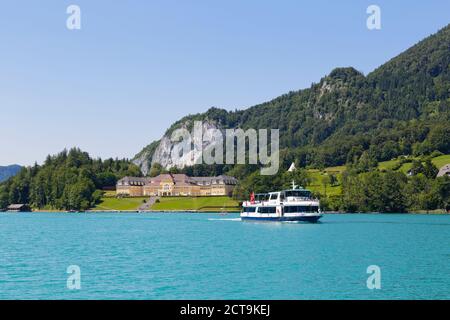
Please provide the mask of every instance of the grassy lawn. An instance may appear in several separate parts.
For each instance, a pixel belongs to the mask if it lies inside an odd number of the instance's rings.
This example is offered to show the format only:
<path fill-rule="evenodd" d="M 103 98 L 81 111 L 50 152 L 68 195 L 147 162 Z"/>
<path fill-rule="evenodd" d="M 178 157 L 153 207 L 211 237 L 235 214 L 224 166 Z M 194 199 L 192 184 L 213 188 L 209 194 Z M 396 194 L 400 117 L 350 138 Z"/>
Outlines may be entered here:
<path fill-rule="evenodd" d="M 306 188 L 309 190 L 320 193 L 320 194 L 325 195 L 332 197 L 333 196 L 337 196 L 342 194 L 342 189 L 341 185 L 331 186 L 332 185 L 327 185 L 326 188 L 322 185 L 310 185 Z"/>
<path fill-rule="evenodd" d="M 93 210 L 136 210 L 143 204 L 143 200 L 148 200 L 148 197 L 144 197 L 122 198 L 118 198 L 104 197 L 99 204 L 94 207 Z"/>
<path fill-rule="evenodd" d="M 311 180 L 311 184 L 306 187 L 312 191 L 318 192 L 324 195 L 325 193 L 329 196 L 336 196 L 342 194 L 342 189 L 340 184 L 343 171 L 347 168 L 344 166 L 337 166 L 335 167 L 330 167 L 326 168 L 322 171 L 315 169 L 308 169 L 308 174 Z M 443 166 L 450 163 L 450 155 L 442 155 L 432 159 L 432 163 L 439 169 Z M 388 170 L 394 168 L 398 164 L 400 160 L 395 159 L 388 161 L 381 162 L 377 165 L 380 170 Z M 339 183 L 333 187 L 328 183 L 325 187 L 322 182 L 326 174 L 334 174 L 338 179 Z M 406 174 L 412 167 L 412 163 L 404 163 L 398 170 Z"/>
<path fill-rule="evenodd" d="M 332 196 L 339 195 L 342 193 L 342 189 L 340 183 L 334 186 L 332 186 L 329 184 L 324 185 L 322 181 L 328 174 L 334 174 L 340 182 L 341 178 L 341 173 L 345 170 L 345 166 L 338 167 L 333 167 L 327 168 L 322 172 L 316 169 L 308 169 L 308 175 L 312 182 L 306 188 L 314 192 L 318 192 L 323 195 Z"/>
<path fill-rule="evenodd" d="M 443 166 L 447 164 L 450 164 L 450 155 L 443 155 L 432 159 L 433 164 L 439 169 Z"/>
<path fill-rule="evenodd" d="M 441 155 L 443 156 L 439 156 L 432 159 L 432 163 L 439 169 L 443 166 L 450 163 L 450 155 Z M 396 166 L 395 165 L 399 163 L 399 160 L 396 159 L 388 161 L 380 162 L 378 166 L 380 170 L 384 169 L 385 170 L 391 169 Z M 411 169 L 412 165 L 411 163 L 404 163 L 399 169 L 400 172 L 406 173 Z M 414 159 L 419 159 L 417 158 L 411 158 Z"/>
<path fill-rule="evenodd" d="M 228 197 L 225 196 L 221 197 L 161 197 L 160 202 L 153 205 L 151 209 L 154 210 L 189 210 L 212 211 L 236 211 L 238 206 L 238 202 Z"/>
<path fill-rule="evenodd" d="M 381 162 L 378 163 L 378 168 L 381 170 L 389 170 L 395 167 L 399 162 L 400 161 L 395 159 L 393 160 L 392 160 Z"/>
<path fill-rule="evenodd" d="M 408 172 L 412 167 L 412 163 L 405 163 L 397 170 L 405 174 L 409 173 Z"/>
<path fill-rule="evenodd" d="M 346 166 L 344 165 L 340 166 L 330 167 L 328 167 L 323 170 L 326 171 L 328 173 L 337 174 L 341 174 L 344 170 L 345 172 Z"/>

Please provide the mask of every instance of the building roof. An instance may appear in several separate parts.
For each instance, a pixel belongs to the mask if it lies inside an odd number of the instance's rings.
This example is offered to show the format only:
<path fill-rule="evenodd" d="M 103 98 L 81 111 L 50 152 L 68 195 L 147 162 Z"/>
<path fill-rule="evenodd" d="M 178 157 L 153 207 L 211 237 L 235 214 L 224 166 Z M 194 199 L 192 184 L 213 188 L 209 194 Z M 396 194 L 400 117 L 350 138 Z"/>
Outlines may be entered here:
<path fill-rule="evenodd" d="M 193 183 L 200 184 L 205 184 L 203 183 L 212 184 L 235 184 L 237 183 L 237 179 L 233 177 L 224 175 L 219 175 L 221 176 L 205 177 L 190 177 L 190 179 Z"/>
<path fill-rule="evenodd" d="M 190 178 L 185 174 L 172 174 L 173 180 L 176 182 L 181 182 L 188 183 L 190 182 Z"/>
<path fill-rule="evenodd" d="M 234 177 L 225 175 L 221 175 L 216 178 L 223 179 L 226 184 L 237 184 L 238 180 Z"/>
<path fill-rule="evenodd" d="M 155 177 L 125 177 L 119 180 L 117 184 L 120 185 L 156 185 L 160 184 L 163 180 L 171 180 L 173 184 L 186 186 L 189 185 L 222 184 L 237 184 L 237 179 L 233 177 L 224 175 L 213 177 L 190 177 L 185 174 L 161 174 Z"/>
<path fill-rule="evenodd" d="M 10 210 L 18 210 L 24 208 L 28 207 L 27 206 L 26 204 L 12 204 L 8 206 L 7 209 Z"/>
<path fill-rule="evenodd" d="M 447 164 L 440 168 L 440 169 L 437 175 L 437 177 L 440 177 L 446 175 L 450 175 L 450 164 Z"/>
<path fill-rule="evenodd" d="M 140 177 L 131 177 L 127 176 L 123 178 L 118 181 L 129 182 L 146 182 L 146 179 L 148 178 Z"/>

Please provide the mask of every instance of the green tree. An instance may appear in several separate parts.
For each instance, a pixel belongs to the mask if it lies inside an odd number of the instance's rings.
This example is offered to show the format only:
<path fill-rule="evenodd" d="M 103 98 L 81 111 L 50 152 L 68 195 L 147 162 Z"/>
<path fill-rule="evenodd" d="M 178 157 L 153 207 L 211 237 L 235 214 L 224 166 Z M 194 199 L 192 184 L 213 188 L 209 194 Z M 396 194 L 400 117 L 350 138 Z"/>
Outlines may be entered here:
<path fill-rule="evenodd" d="M 0 184 L 0 196 L 2 207 L 12 203 L 25 203 L 37 208 L 48 206 L 57 209 L 84 210 L 96 204 L 102 191 L 95 191 L 106 186 L 114 185 L 117 180 L 126 175 L 132 174 L 137 176 L 141 175 L 139 168 L 126 159 L 108 159 L 104 161 L 90 158 L 88 154 L 76 148 L 64 150 L 58 154 L 47 158 L 42 166 L 35 165 L 31 167 L 22 169 L 16 176 Z"/>
<path fill-rule="evenodd" d="M 161 165 L 158 163 L 156 163 L 151 166 L 151 168 L 149 174 L 150 177 L 155 177 L 162 173 L 163 173 L 163 169 Z"/>
<path fill-rule="evenodd" d="M 425 162 L 424 166 L 423 164 L 423 172 L 426 177 L 430 179 L 434 179 L 438 173 L 439 171 L 439 169 L 432 163 L 430 159 L 427 159 Z"/>

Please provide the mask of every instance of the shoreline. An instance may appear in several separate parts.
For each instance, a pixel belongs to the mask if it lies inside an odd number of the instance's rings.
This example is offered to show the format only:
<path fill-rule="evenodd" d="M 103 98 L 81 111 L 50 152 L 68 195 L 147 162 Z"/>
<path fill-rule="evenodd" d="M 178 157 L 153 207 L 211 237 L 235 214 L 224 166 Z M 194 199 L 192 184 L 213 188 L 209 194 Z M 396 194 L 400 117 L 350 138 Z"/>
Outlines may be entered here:
<path fill-rule="evenodd" d="M 222 213 L 218 211 L 189 210 L 97 210 L 75 211 L 73 212 L 64 210 L 34 210 L 27 213 L 84 213 Z M 225 211 L 225 213 L 240 213 L 240 211 Z"/>
<path fill-rule="evenodd" d="M 94 210 L 78 211 L 56 210 L 31 210 L 33 211 L 21 212 L 8 212 L 11 213 L 214 213 L 219 214 L 240 213 L 240 211 L 223 211 L 225 212 L 206 210 L 208 211 L 198 210 Z M 323 212 L 324 215 L 332 215 L 365 214 L 376 214 L 391 215 L 396 214 L 407 215 L 411 214 L 416 215 L 450 215 L 450 212 L 446 212 L 442 209 L 443 210 L 435 210 L 429 211 L 423 210 L 419 210 L 415 212 L 394 213 L 376 212 L 343 212 L 333 211 Z"/>

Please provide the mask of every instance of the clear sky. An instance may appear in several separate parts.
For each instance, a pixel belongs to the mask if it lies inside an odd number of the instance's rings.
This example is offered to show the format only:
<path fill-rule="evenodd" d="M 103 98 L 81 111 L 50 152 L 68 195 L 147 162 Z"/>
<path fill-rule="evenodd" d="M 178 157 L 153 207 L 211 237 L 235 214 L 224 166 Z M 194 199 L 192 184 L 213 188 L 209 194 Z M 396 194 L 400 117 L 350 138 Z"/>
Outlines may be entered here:
<path fill-rule="evenodd" d="M 226 0 L 164 0 L 158 1 L 60 0 L 22 1 L 2 1 L 0 8 L 0 165 L 41 163 L 47 154 L 53 154 L 67 147 L 78 146 L 96 157 L 132 157 L 152 140 L 159 139 L 169 125 L 184 115 L 206 111 L 211 105 L 228 109 L 244 108 L 266 101 L 289 91 L 308 87 L 338 66 L 350 66 L 367 73 L 430 34 L 450 23 L 450 0 L 406 1 L 372 1 Z M 371 3 L 381 7 L 381 30 L 368 30 L 366 26 L 367 8 Z M 81 7 L 81 30 L 66 29 L 67 8 L 71 3 Z"/>

